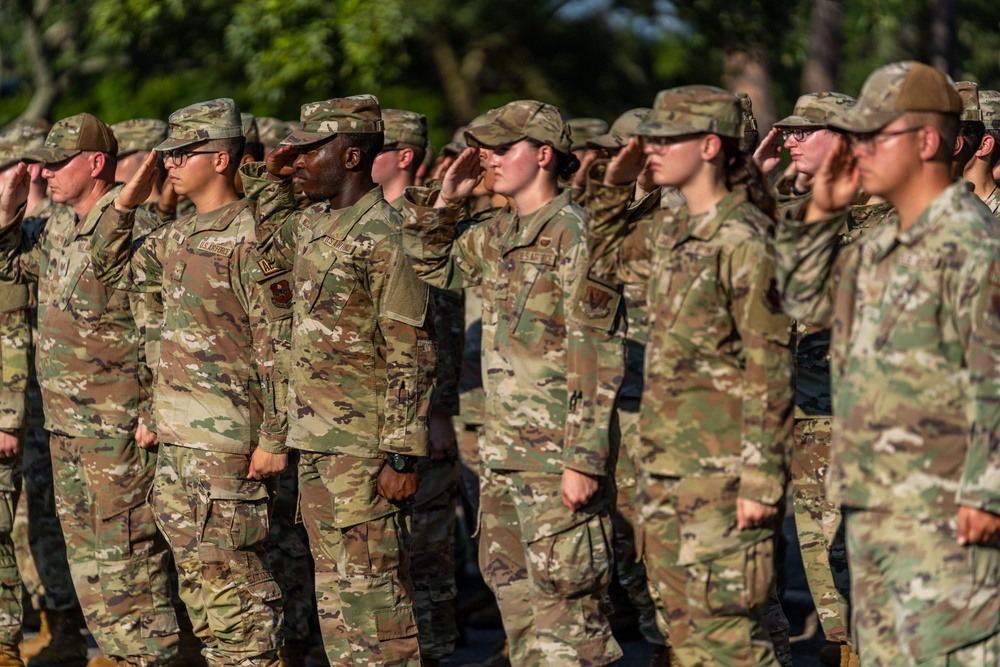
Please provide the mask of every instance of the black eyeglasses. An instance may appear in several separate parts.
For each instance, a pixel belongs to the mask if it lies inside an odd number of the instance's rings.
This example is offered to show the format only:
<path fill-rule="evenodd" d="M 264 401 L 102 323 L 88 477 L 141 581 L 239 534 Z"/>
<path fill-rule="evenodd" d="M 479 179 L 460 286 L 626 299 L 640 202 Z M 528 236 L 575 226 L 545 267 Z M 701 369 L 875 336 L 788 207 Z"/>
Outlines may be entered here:
<path fill-rule="evenodd" d="M 783 142 L 786 142 L 790 137 L 801 143 L 816 132 L 823 128 L 804 128 L 806 129 L 784 130 L 781 133 Z"/>
<path fill-rule="evenodd" d="M 189 156 L 205 154 L 210 155 L 215 154 L 219 151 L 195 151 L 180 149 L 171 149 L 173 150 L 161 151 L 164 161 L 164 162 L 169 159 L 178 167 L 183 166 Z"/>
<path fill-rule="evenodd" d="M 913 133 L 923 129 L 922 125 L 901 130 L 888 132 L 880 131 L 866 133 L 846 134 L 846 137 L 851 150 L 853 150 L 860 145 L 867 154 L 874 154 L 877 147 L 892 137 Z"/>

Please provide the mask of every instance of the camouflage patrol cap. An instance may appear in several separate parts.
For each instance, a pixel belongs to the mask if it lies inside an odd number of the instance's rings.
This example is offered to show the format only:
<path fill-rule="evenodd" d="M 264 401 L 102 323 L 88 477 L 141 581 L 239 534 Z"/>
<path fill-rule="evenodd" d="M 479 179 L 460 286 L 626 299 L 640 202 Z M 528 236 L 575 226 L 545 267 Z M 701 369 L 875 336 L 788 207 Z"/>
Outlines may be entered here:
<path fill-rule="evenodd" d="M 46 121 L 20 121 L 4 131 L 0 135 L 0 171 L 4 170 L 16 163 L 27 153 L 43 146 L 48 129 Z"/>
<path fill-rule="evenodd" d="M 711 133 L 724 137 L 739 138 L 743 136 L 740 108 L 733 94 L 720 88 L 702 85 L 692 85 L 660 91 L 655 98 L 653 110 L 632 134 L 643 136 L 681 136 L 689 134 Z"/>
<path fill-rule="evenodd" d="M 531 139 L 551 146 L 560 153 L 569 154 L 572 145 L 569 126 L 564 123 L 558 109 L 551 105 L 531 100 L 521 100 L 508 103 L 493 112 L 486 124 L 468 129 L 465 133 L 466 142 L 471 146 L 490 148 L 511 144 L 524 139 Z"/>
<path fill-rule="evenodd" d="M 470 129 L 484 125 L 488 123 L 498 110 L 491 110 L 486 113 L 480 115 L 473 119 L 469 124 L 459 127 L 455 132 L 451 142 L 442 147 L 441 152 L 442 155 L 457 155 L 461 153 L 469 147 L 465 140 L 465 132 Z"/>
<path fill-rule="evenodd" d="M 253 114 L 247 113 L 241 113 L 241 128 L 247 144 L 254 143 L 260 143 L 260 136 L 256 118 Z"/>
<path fill-rule="evenodd" d="M 54 163 L 71 158 L 84 151 L 97 151 L 117 156 L 118 148 L 117 141 L 111 128 L 105 123 L 89 113 L 82 113 L 61 120 L 55 123 L 49 133 L 42 147 L 29 152 L 22 157 L 22 161 L 30 163 Z"/>
<path fill-rule="evenodd" d="M 607 122 L 601 119 L 595 118 L 575 118 L 565 122 L 570 127 L 572 144 L 570 149 L 574 151 L 587 148 L 587 142 L 592 139 L 608 132 L 609 128 Z"/>
<path fill-rule="evenodd" d="M 636 108 L 625 112 L 616 119 L 608 132 L 587 141 L 587 148 L 597 149 L 601 148 L 614 150 L 624 147 L 628 142 L 630 136 L 652 110 L 648 108 Z"/>
<path fill-rule="evenodd" d="M 839 115 L 856 104 L 856 100 L 849 96 L 834 92 L 808 93 L 799 97 L 794 107 L 791 115 L 775 123 L 774 127 L 778 129 L 792 129 L 804 127 L 824 128 L 832 117 Z"/>
<path fill-rule="evenodd" d="M 909 112 L 933 112 L 958 116 L 962 108 L 962 101 L 955 86 L 945 74 L 930 66 L 914 61 L 902 61 L 883 66 L 872 73 L 864 83 L 857 105 L 830 119 L 828 126 L 848 132 L 865 133 L 880 130 L 894 120 Z"/>
<path fill-rule="evenodd" d="M 273 117 L 257 117 L 256 122 L 259 140 L 265 147 L 274 148 L 280 145 L 280 142 L 292 132 L 300 126 L 298 122 L 292 123 Z"/>
<path fill-rule="evenodd" d="M 1000 92 L 992 90 L 979 90 L 979 101 L 982 118 L 987 130 L 1000 131 Z"/>
<path fill-rule="evenodd" d="M 963 121 L 982 121 L 978 88 L 978 83 L 967 81 L 962 81 L 955 84 L 962 102 L 962 108 L 960 118 Z"/>
<path fill-rule="evenodd" d="M 381 112 L 384 124 L 385 140 L 386 145 L 402 143 L 422 148 L 427 147 L 427 118 L 422 114 L 409 111 L 392 109 L 386 109 Z"/>
<path fill-rule="evenodd" d="M 742 135 L 749 131 L 754 131 L 758 129 L 756 119 L 753 113 L 752 101 L 748 93 L 742 92 L 736 92 L 735 96 L 740 108 Z"/>
<path fill-rule="evenodd" d="M 169 137 L 154 150 L 165 151 L 183 147 L 206 140 L 234 138 L 243 136 L 242 124 L 239 110 L 235 101 L 229 98 L 221 98 L 198 103 L 183 108 L 172 113 L 169 118 Z"/>
<path fill-rule="evenodd" d="M 280 145 L 305 145 L 325 139 L 339 133 L 384 133 L 384 127 L 379 102 L 374 95 L 359 95 L 308 103 L 301 107 L 301 129 L 294 130 L 282 141 Z"/>
<path fill-rule="evenodd" d="M 118 151 L 117 156 L 120 158 L 128 154 L 140 151 L 150 151 L 167 138 L 168 125 L 164 121 L 156 119 L 132 119 L 113 124 L 111 128 L 118 142 Z"/>

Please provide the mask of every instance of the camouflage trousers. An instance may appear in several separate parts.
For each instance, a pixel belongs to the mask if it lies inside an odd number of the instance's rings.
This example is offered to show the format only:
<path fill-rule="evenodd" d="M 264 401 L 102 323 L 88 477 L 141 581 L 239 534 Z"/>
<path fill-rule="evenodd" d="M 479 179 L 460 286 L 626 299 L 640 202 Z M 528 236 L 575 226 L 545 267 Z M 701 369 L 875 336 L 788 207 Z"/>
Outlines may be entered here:
<path fill-rule="evenodd" d="M 14 540 L 19 570 L 25 587 L 35 609 L 54 611 L 68 611 L 79 607 L 67 558 L 67 550 L 56 507 L 49 433 L 45 428 L 39 388 L 32 378 L 27 392 L 28 410 L 28 426 L 22 440 L 23 458 L 23 474 L 22 501 L 18 503 L 15 519 Z"/>
<path fill-rule="evenodd" d="M 845 513 L 848 552 L 851 571 L 855 637 L 862 666 L 867 667 L 995 667 L 1000 664 L 1000 545 L 963 547 L 956 543 L 957 517 L 937 517 L 929 519 L 898 513 L 847 509 Z"/>
<path fill-rule="evenodd" d="M 288 466 L 279 479 L 267 538 L 265 544 L 272 574 L 282 593 L 285 641 L 306 641 L 310 635 L 310 621 L 315 609 L 314 584 L 311 558 L 304 526 L 296 523 L 298 503 L 298 451 L 291 451 L 288 458 Z"/>
<path fill-rule="evenodd" d="M 410 566 L 414 592 L 413 600 L 421 655 L 428 659 L 443 659 L 453 654 L 459 634 L 456 620 L 455 529 L 460 469 L 457 461 L 435 461 L 428 458 L 420 458 L 418 466 L 419 484 L 412 511 L 412 541 Z"/>
<path fill-rule="evenodd" d="M 315 564 L 316 596 L 320 626 L 328 659 L 332 665 L 419 667 L 420 658 L 413 604 L 413 585 L 410 577 L 411 519 L 409 509 L 401 509 L 377 495 L 375 482 L 385 460 L 358 458 L 344 455 L 301 452 L 299 467 L 300 512 L 308 532 L 310 548 Z"/>
<path fill-rule="evenodd" d="M 67 556 L 76 591 L 87 626 L 103 653 L 122 664 L 139 665 L 162 665 L 176 656 L 178 638 L 178 624 L 171 602 L 168 572 L 169 551 L 156 526 L 147 497 L 155 466 L 156 452 L 140 449 L 132 439 L 96 439 L 52 434 L 51 447 L 56 503 L 66 543 Z"/>
<path fill-rule="evenodd" d="M 830 454 L 831 418 L 797 419 L 795 425 L 795 442 L 791 467 L 796 529 L 808 585 L 827 641 L 846 643 L 850 641 L 849 627 L 850 615 L 850 574 L 848 569 L 844 529 L 840 509 L 827 499 L 825 486 Z"/>
<path fill-rule="evenodd" d="M 686 526 L 683 540 L 677 508 L 685 480 L 643 473 L 641 483 L 640 498 L 643 553 L 649 577 L 664 605 L 669 628 L 668 635 L 673 652 L 685 667 L 717 666 L 736 667 L 791 665 L 788 625 L 776 596 L 774 564 L 775 539 L 766 539 L 713 554 L 716 545 L 697 545 L 704 553 L 691 553 L 693 531 Z M 702 510 L 710 509 L 720 501 L 707 498 L 695 504 Z M 720 512 L 735 517 L 735 507 L 720 507 Z M 701 488 L 706 479 L 691 480 L 693 488 Z M 783 645 L 781 662 L 776 649 L 778 644 Z"/>
<path fill-rule="evenodd" d="M 13 538 L 14 520 L 21 487 L 21 456 L 0 459 L 0 644 L 8 646 L 16 646 L 22 637 L 22 607 L 21 580 L 18 569 Z"/>
<path fill-rule="evenodd" d="M 150 499 L 157 522 L 172 550 L 177 571 L 179 594 L 187 609 L 194 633 L 206 645 L 202 652 L 211 667 L 278 667 L 277 649 L 281 644 L 282 617 L 280 589 L 272 577 L 264 545 L 268 530 L 270 499 L 273 484 L 247 479 L 250 455 L 204 451 L 173 444 L 162 444 Z"/>
<path fill-rule="evenodd" d="M 613 558 L 612 536 L 607 487 L 600 489 L 589 505 L 574 513 L 562 505 L 559 474 L 482 469 L 479 550 L 480 570 L 497 599 L 509 645 L 511 663 L 517 667 L 567 666 L 596 667 L 615 663 L 623 654 L 613 635 L 607 618 L 612 610 L 607 594 Z"/>
<path fill-rule="evenodd" d="M 639 613 L 639 630 L 647 642 L 661 646 L 669 643 L 665 639 L 668 631 L 666 621 L 653 598 L 656 589 L 649 586 L 645 564 L 638 555 L 635 526 L 638 509 L 636 503 L 638 488 L 638 476 L 636 464 L 639 449 L 639 412 L 619 409 L 618 414 L 621 427 L 623 448 L 619 455 L 616 467 L 617 502 L 613 517 L 615 566 L 619 582 L 626 592 L 631 603 Z"/>

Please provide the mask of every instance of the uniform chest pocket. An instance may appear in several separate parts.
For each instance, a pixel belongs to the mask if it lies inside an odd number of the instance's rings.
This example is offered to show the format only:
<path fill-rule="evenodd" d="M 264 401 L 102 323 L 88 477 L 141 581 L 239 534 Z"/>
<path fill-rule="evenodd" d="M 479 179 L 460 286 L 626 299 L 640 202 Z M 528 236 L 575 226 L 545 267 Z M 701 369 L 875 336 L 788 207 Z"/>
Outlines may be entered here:
<path fill-rule="evenodd" d="M 942 337 L 939 319 L 941 284 L 941 273 L 936 270 L 939 263 L 938 258 L 903 254 L 889 279 L 878 319 L 879 323 L 872 340 L 872 348 L 877 351 L 888 348 L 902 350 L 933 345 Z"/>
<path fill-rule="evenodd" d="M 719 247 L 702 243 L 692 243 L 673 250 L 662 260 L 659 275 L 659 283 L 655 293 L 651 293 L 650 298 L 659 300 L 657 311 L 658 326 L 680 333 L 700 330 L 715 323 L 726 310 L 726 302 L 719 276 Z"/>
<path fill-rule="evenodd" d="M 297 302 L 296 306 L 302 309 L 313 318 L 319 318 L 331 324 L 336 322 L 344 306 L 351 295 L 357 282 L 357 273 L 353 255 L 333 248 L 321 238 L 305 247 L 306 256 L 300 257 L 295 266 L 295 279 Z"/>
<path fill-rule="evenodd" d="M 557 271 L 558 257 L 555 252 L 519 251 L 514 258 L 516 263 L 509 288 L 515 295 L 509 315 L 511 335 L 529 345 L 537 344 L 544 338 L 565 338 L 565 329 L 563 295 Z"/>

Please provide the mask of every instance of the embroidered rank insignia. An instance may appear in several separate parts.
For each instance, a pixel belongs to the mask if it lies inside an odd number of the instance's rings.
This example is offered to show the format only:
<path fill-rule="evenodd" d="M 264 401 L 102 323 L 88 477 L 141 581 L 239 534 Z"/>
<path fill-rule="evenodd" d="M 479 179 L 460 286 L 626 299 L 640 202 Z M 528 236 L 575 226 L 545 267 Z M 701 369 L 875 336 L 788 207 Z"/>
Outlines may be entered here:
<path fill-rule="evenodd" d="M 276 266 L 266 259 L 262 258 L 258 260 L 258 264 L 261 270 L 265 277 L 283 270 L 281 268 Z"/>
<path fill-rule="evenodd" d="M 292 292 L 288 280 L 280 280 L 270 285 L 272 303 L 276 306 L 282 308 L 290 308 L 292 301 Z"/>

